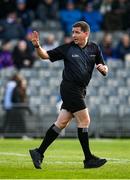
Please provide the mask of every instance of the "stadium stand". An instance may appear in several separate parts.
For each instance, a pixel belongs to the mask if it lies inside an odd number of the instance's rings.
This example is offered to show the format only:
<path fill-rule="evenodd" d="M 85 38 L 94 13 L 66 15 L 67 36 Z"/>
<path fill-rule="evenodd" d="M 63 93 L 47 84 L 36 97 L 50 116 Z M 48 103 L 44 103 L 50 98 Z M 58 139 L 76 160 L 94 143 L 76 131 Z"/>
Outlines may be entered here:
<path fill-rule="evenodd" d="M 109 58 L 106 62 L 109 68 L 109 73 L 107 77 L 103 77 L 95 70 L 93 73 L 93 77 L 88 87 L 87 92 L 86 102 L 88 106 L 90 113 L 92 121 L 90 126 L 89 135 L 93 137 L 130 137 L 130 59 L 127 55 L 125 62 L 121 59 L 114 58 Z M 33 113 L 31 117 L 27 112 L 26 115 L 26 125 L 27 131 L 25 135 L 31 137 L 39 137 L 43 136 L 48 128 L 55 120 L 57 116 L 57 111 L 56 107 L 57 97 L 59 94 L 59 85 L 61 80 L 63 65 L 62 61 L 51 63 L 47 61 L 40 61 L 37 56 L 32 68 L 23 68 L 18 71 L 23 76 L 24 76 L 27 81 L 27 94 L 30 108 L 31 108 Z M 50 33 L 54 35 L 56 40 L 61 44 L 63 43 L 64 39 L 64 32 L 61 25 L 60 19 L 47 19 L 43 22 L 35 16 L 29 28 L 33 30 L 38 30 L 40 33 L 40 41 L 43 46 L 44 40 Z M 0 101 L 2 102 L 4 94 L 4 89 L 6 84 L 9 77 L 17 71 L 13 66 L 9 68 L 4 68 L 0 70 Z M 111 31 L 113 42 L 113 46 L 116 46 L 123 35 L 125 29 L 129 33 L 130 26 L 126 28 L 115 31 Z M 75 120 L 62 134 L 63 137 L 77 137 L 76 126 Z M 99 43 L 102 41 L 105 31 L 103 24 L 102 25 L 101 30 L 97 32 L 92 32 L 90 38 L 93 41 Z M 4 119 L 4 111 L 1 102 L 0 111 L 0 136 L 3 136 L 2 131 L 2 127 Z M 11 41 L 12 45 L 12 50 L 19 40 L 15 38 Z M 101 11 L 100 9 L 103 5 L 103 1 L 99 0 L 101 7 L 97 10 Z M 112 6 L 109 3 L 109 13 L 111 13 Z M 68 2 L 66 1 L 57 1 L 60 4 Z M 2 43 L 2 37 L 0 37 L 0 46 Z M 34 13 L 36 8 L 37 7 L 33 7 Z M 31 3 L 29 3 L 28 7 L 31 7 Z M 111 22 L 107 23 L 110 27 Z M 11 137 L 12 133 L 7 135 Z M 59 8 L 60 11 L 64 6 Z M 129 0 L 125 2 L 129 4 Z M 14 135 L 17 137 L 17 134 Z M 105 11 L 103 14 L 105 15 Z M 106 11 L 107 14 L 107 8 Z"/>
<path fill-rule="evenodd" d="M 87 91 L 87 95 L 86 102 L 87 102 L 91 117 L 90 135 L 96 137 L 126 137 L 130 135 L 130 123 L 129 119 L 130 115 L 130 93 L 129 89 L 130 85 L 129 73 L 127 74 L 128 67 L 124 66 L 124 64 L 120 61 L 109 61 L 108 64 L 111 74 L 104 78 L 95 70 L 91 81 Z M 36 61 L 32 69 L 23 69 L 19 72 L 27 79 L 28 84 L 27 95 L 28 93 L 29 104 L 33 112 L 33 116 L 26 115 L 26 123 L 28 131 L 26 135 L 35 137 L 39 137 L 43 135 L 47 129 L 50 124 L 55 120 L 57 115 L 56 105 L 56 97 L 59 90 L 59 86 L 61 79 L 62 66 L 63 66 L 62 62 L 52 63 L 50 62 Z M 16 70 L 12 68 L 2 69 L 0 72 L 1 79 L 0 82 L 0 99 L 2 100 L 5 85 L 9 76 Z M 65 137 L 76 137 L 76 124 L 74 121 L 65 131 Z M 2 117 L 4 113 L 1 106 L 1 122 L 3 123 Z M 2 123 L 1 124 L 2 129 Z"/>

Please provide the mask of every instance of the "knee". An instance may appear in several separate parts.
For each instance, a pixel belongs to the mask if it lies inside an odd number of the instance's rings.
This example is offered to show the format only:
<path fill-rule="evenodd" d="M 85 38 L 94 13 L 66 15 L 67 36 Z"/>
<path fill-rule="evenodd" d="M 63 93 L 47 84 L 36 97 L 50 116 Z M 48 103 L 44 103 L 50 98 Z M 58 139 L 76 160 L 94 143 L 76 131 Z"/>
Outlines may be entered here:
<path fill-rule="evenodd" d="M 82 128 L 86 128 L 87 127 L 88 128 L 90 124 L 90 119 L 86 119 L 88 120 L 79 121 L 78 123 L 78 127 Z"/>
<path fill-rule="evenodd" d="M 64 121 L 56 121 L 55 124 L 58 128 L 63 129 L 69 124 L 68 122 Z"/>

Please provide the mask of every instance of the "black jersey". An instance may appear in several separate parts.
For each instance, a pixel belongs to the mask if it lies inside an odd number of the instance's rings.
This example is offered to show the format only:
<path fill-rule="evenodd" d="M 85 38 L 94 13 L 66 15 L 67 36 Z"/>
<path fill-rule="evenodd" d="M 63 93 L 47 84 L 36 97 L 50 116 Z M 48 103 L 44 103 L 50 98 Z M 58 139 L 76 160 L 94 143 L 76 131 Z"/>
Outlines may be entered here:
<path fill-rule="evenodd" d="M 64 61 L 63 80 L 63 81 L 67 81 L 72 82 L 78 85 L 83 86 L 87 86 L 91 78 L 92 74 L 95 64 L 104 64 L 104 62 L 103 57 L 98 45 L 96 43 L 92 42 L 88 42 L 86 46 L 83 48 L 81 48 L 73 42 L 72 42 L 68 44 L 65 44 L 47 52 L 50 58 L 50 61 L 55 62 L 53 61 L 62 60 Z"/>

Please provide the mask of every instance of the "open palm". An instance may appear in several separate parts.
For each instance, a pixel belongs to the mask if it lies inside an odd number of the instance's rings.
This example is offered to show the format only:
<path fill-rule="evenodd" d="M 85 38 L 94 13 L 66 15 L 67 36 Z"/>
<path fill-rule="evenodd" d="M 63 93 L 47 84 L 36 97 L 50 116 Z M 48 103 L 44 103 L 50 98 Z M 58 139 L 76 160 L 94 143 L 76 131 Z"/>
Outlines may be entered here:
<path fill-rule="evenodd" d="M 38 46 L 39 44 L 39 33 L 37 31 L 33 31 L 31 37 L 31 42 L 32 42 L 34 46 Z"/>

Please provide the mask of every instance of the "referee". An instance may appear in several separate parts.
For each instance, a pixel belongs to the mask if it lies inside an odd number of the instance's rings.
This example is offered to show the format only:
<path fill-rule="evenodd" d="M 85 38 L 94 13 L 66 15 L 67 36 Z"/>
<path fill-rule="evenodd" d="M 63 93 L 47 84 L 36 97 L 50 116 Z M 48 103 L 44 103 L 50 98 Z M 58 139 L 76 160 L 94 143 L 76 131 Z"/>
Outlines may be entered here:
<path fill-rule="evenodd" d="M 106 159 L 102 159 L 93 155 L 90 150 L 89 145 L 88 130 L 90 122 L 90 118 L 88 110 L 85 103 L 86 88 L 91 80 L 93 70 L 95 66 L 100 73 L 105 76 L 107 74 L 108 70 L 107 66 L 104 63 L 103 57 L 98 45 L 88 40 L 90 33 L 90 28 L 88 24 L 83 21 L 79 21 L 74 24 L 72 28 L 72 37 L 73 41 L 71 43 L 65 44 L 56 48 L 52 50 L 47 51 L 40 46 L 39 40 L 39 36 L 38 32 L 34 31 L 32 35 L 31 41 L 34 46 L 39 57 L 43 59 L 48 59 L 52 62 L 59 60 L 63 60 L 64 62 L 63 79 L 60 86 L 60 90 L 61 96 L 63 103 L 61 107 L 61 110 L 58 117 L 56 121 L 48 130 L 43 141 L 39 147 L 35 149 L 29 151 L 34 165 L 36 169 L 41 169 L 41 164 L 43 160 L 45 151 L 48 147 L 58 136 L 62 129 L 66 127 L 69 122 L 75 117 L 77 121 L 77 125 L 78 137 L 85 157 L 84 164 L 84 168 L 96 168 L 104 165 L 107 161 Z"/>

